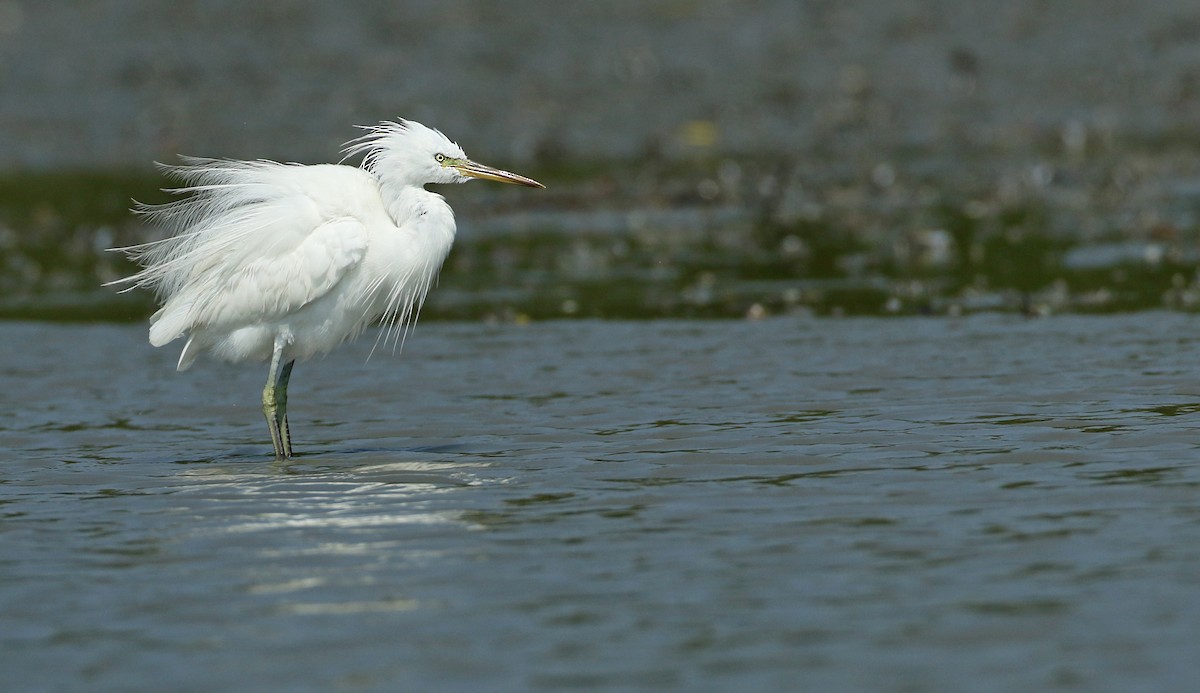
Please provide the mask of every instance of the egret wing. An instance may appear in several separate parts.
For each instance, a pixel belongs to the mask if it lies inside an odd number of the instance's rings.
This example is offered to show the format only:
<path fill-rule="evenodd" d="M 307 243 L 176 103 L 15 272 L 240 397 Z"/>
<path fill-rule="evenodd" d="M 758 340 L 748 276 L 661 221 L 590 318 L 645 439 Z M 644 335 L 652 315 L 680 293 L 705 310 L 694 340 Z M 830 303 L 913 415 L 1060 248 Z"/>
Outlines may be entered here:
<path fill-rule="evenodd" d="M 236 257 L 245 253 L 233 253 L 216 267 L 199 274 L 196 279 L 171 297 L 152 319 L 150 338 L 152 344 L 159 346 L 196 329 L 224 330 L 257 323 L 274 322 L 327 294 L 362 260 L 367 248 L 367 232 L 362 222 L 352 217 L 341 217 L 323 222 L 293 245 L 278 243 L 251 257 Z"/>
<path fill-rule="evenodd" d="M 193 323 L 198 326 L 230 326 L 279 320 L 330 292 L 346 274 L 359 264 L 367 248 L 367 232 L 361 221 L 352 217 L 341 217 L 323 223 L 306 236 L 298 245 L 279 254 L 255 258 L 247 262 L 237 271 L 227 273 L 222 282 L 213 284 L 193 307 Z"/>
<path fill-rule="evenodd" d="M 350 167 L 333 165 L 303 166 L 265 161 L 249 162 L 187 158 L 184 165 L 164 167 L 167 173 L 189 184 L 174 191 L 188 196 L 171 204 L 140 207 L 139 211 L 170 233 L 162 240 L 123 249 L 143 266 L 143 271 L 120 281 L 130 288 L 143 287 L 155 289 L 164 305 L 151 319 L 150 341 L 157 346 L 199 329 L 221 330 L 277 320 L 329 292 L 365 256 L 368 232 L 362 221 L 348 214 L 333 201 L 329 191 L 365 190 L 374 184 L 365 173 Z"/>

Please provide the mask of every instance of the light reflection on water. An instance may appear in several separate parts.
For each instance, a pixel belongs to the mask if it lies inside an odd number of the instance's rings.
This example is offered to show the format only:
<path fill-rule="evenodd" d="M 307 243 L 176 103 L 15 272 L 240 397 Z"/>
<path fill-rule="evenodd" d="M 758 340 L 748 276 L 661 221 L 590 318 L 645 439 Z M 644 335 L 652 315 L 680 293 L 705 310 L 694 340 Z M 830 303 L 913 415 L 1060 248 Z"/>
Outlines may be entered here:
<path fill-rule="evenodd" d="M 3 689 L 54 688 L 528 690 L 680 689 L 1073 690 L 1185 689 L 1199 672 L 1189 651 L 1199 631 L 1200 511 L 1196 436 L 1195 319 L 1151 313 L 1116 317 L 823 320 L 537 324 L 529 326 L 423 325 L 399 357 L 366 358 L 370 340 L 295 371 L 291 404 L 298 459 L 274 463 L 257 403 L 262 368 L 211 365 L 176 375 L 173 354 L 145 346 L 141 328 L 3 323 L 0 423 L 0 610 Z"/>

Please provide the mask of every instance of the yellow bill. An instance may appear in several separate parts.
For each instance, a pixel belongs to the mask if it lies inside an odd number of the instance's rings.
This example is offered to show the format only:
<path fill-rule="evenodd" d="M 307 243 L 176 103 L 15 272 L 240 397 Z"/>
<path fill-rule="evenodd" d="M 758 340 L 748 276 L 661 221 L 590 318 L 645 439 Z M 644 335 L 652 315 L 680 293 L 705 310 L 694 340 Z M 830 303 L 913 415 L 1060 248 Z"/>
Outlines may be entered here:
<path fill-rule="evenodd" d="M 536 188 L 545 188 L 545 186 L 535 180 L 513 173 L 494 168 L 465 159 L 447 161 L 446 164 L 458 170 L 462 174 L 470 177 Z"/>

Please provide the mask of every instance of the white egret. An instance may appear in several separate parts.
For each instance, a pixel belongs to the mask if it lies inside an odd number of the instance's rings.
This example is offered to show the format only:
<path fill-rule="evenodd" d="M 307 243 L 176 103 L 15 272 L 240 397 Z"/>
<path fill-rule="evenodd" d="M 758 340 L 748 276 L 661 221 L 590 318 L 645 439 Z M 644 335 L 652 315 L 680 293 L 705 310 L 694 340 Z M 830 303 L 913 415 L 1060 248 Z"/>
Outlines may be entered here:
<path fill-rule="evenodd" d="M 277 459 L 293 455 L 287 418 L 287 387 L 295 361 L 326 353 L 379 320 L 387 327 L 380 337 L 397 339 L 413 322 L 453 242 L 456 228 L 453 212 L 441 196 L 424 189 L 426 183 L 462 183 L 477 178 L 543 189 L 538 181 L 470 161 L 460 147 L 440 132 L 413 121 L 400 120 L 362 128 L 368 133 L 345 144 L 343 159 L 363 154 L 360 168 L 342 164 L 307 165 L 185 157 L 183 165 L 160 167 L 186 186 L 170 191 L 187 197 L 164 205 L 139 205 L 136 210 L 169 232 L 164 239 L 120 249 L 143 266 L 140 272 L 111 283 L 154 290 L 162 306 L 150 318 L 149 341 L 157 347 L 186 336 L 176 369 L 187 370 L 202 352 L 226 361 L 269 360 L 271 366 L 261 399 Z"/>

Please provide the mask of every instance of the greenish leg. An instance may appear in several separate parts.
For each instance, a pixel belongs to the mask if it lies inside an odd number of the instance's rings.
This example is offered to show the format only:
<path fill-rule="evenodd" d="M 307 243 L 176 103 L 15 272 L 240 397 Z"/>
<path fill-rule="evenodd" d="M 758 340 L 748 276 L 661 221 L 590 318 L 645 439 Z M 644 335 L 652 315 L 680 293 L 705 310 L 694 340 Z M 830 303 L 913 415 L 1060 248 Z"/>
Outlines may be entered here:
<path fill-rule="evenodd" d="M 276 459 L 285 459 L 292 456 L 291 440 L 286 416 L 287 394 L 287 387 L 295 360 L 290 360 L 281 365 L 284 342 L 277 339 L 272 357 L 267 381 L 262 394 L 262 408 L 270 430 Z"/>
<path fill-rule="evenodd" d="M 277 392 L 277 399 L 278 407 L 277 420 L 284 452 L 283 457 L 289 459 L 292 455 L 292 446 L 289 426 L 287 416 L 287 390 L 290 377 L 295 361 L 291 360 L 282 366 L 279 376 Z"/>

